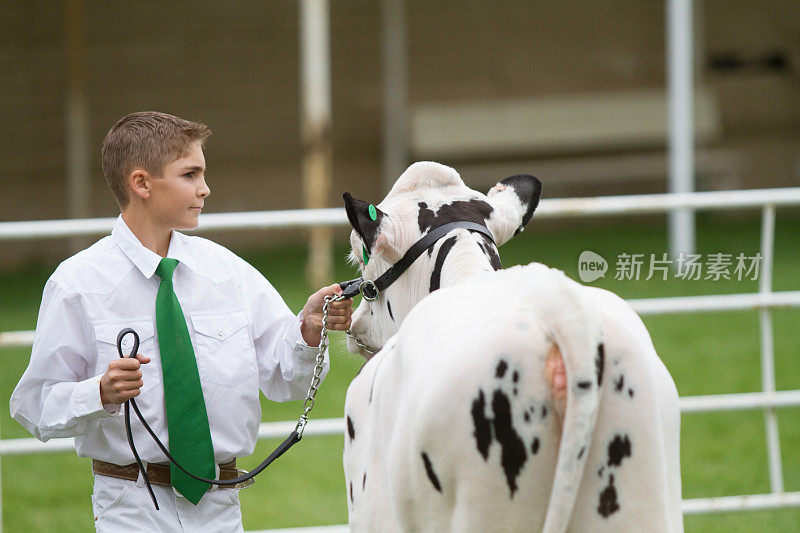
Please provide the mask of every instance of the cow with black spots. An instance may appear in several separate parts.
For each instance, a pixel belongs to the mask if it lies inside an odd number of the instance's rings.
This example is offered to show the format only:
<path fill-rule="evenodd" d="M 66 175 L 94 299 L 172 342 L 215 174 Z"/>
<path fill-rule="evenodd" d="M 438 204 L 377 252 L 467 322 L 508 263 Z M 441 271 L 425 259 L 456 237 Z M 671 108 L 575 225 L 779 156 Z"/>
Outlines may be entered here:
<path fill-rule="evenodd" d="M 436 243 L 374 301 L 363 300 L 354 314 L 351 332 L 375 351 L 347 390 L 344 462 L 350 526 L 355 531 L 682 531 L 679 443 L 680 412 L 674 383 L 659 357 L 641 320 L 623 300 L 609 292 L 580 285 L 558 271 L 537 263 L 501 270 L 496 248 L 523 230 L 534 214 L 541 191 L 540 180 L 523 174 L 502 180 L 485 195 L 466 187 L 454 169 L 433 162 L 415 163 L 401 176 L 385 199 L 375 206 L 345 194 L 345 206 L 353 229 L 351 258 L 366 279 L 377 279 L 428 231 L 457 220 L 485 225 L 495 239 L 457 228 Z M 353 353 L 362 349 L 352 340 L 347 344 Z"/>

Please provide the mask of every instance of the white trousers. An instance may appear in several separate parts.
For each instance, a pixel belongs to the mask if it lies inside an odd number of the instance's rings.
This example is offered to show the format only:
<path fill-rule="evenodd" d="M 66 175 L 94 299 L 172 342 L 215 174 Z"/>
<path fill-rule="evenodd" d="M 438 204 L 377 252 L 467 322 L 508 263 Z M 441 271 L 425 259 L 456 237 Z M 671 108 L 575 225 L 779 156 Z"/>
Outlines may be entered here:
<path fill-rule="evenodd" d="M 160 510 L 156 510 L 145 485 L 140 478 L 139 482 L 124 480 L 95 474 L 92 501 L 96 531 L 101 532 L 163 532 L 167 533 L 194 532 L 222 533 L 243 531 L 238 489 L 219 489 L 207 491 L 196 506 L 168 487 L 152 485 Z"/>

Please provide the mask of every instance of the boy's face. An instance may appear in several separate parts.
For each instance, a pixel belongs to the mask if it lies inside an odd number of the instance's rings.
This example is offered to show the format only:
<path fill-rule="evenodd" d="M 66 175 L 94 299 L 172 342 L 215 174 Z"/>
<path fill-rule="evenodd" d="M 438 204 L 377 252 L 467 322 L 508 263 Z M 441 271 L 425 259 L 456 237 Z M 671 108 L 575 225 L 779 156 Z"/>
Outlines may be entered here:
<path fill-rule="evenodd" d="M 184 230 L 197 228 L 198 218 L 204 204 L 204 200 L 211 192 L 205 182 L 205 172 L 206 168 L 204 156 L 200 142 L 196 142 L 191 147 L 186 155 L 172 162 L 165 167 L 162 178 L 155 178 L 151 180 L 150 212 L 157 224 L 174 229 Z"/>

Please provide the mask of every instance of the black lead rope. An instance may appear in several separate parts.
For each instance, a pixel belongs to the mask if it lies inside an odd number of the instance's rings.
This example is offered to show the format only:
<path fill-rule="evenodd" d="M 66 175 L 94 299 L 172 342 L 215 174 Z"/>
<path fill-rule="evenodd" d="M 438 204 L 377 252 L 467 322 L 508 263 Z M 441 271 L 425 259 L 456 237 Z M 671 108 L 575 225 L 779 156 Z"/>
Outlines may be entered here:
<path fill-rule="evenodd" d="M 224 480 L 203 478 L 192 473 L 177 462 L 144 419 L 134 399 L 132 398 L 124 403 L 124 412 L 126 432 L 129 445 L 134 456 L 136 463 L 155 506 L 156 510 L 160 509 L 146 471 L 135 446 L 131 430 L 129 404 L 133 409 L 142 424 L 159 448 L 171 462 L 187 475 L 201 482 L 221 486 L 231 486 L 252 479 L 301 439 L 300 434 L 295 430 L 260 464 L 253 470 L 241 476 L 235 478 Z M 139 346 L 139 337 L 135 330 L 128 328 L 124 328 L 117 337 L 117 348 L 120 358 L 136 356 Z M 128 334 L 132 334 L 134 341 L 130 356 L 125 356 L 122 351 L 122 339 Z"/>

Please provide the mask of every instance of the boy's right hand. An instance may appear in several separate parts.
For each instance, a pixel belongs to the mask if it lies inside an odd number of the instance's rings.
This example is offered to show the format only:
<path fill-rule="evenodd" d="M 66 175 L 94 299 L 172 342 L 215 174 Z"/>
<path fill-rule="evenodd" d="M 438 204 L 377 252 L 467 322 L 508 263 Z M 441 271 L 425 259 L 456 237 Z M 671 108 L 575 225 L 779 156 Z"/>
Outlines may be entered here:
<path fill-rule="evenodd" d="M 102 404 L 122 404 L 126 401 L 140 394 L 140 388 L 143 386 L 141 364 L 149 363 L 151 359 L 137 353 L 136 358 L 130 357 L 116 359 L 110 362 L 107 371 L 100 379 L 100 395 Z"/>

